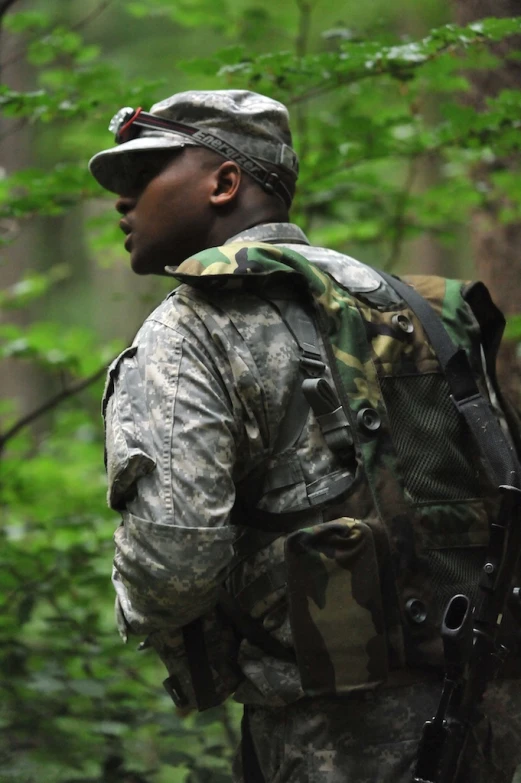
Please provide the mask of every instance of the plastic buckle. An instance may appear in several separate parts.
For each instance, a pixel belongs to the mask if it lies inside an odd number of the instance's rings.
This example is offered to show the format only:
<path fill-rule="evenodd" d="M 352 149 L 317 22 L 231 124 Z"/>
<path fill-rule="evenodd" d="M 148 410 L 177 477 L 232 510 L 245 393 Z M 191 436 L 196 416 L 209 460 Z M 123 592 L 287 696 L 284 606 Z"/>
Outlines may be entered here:
<path fill-rule="evenodd" d="M 303 350 L 300 360 L 300 366 L 312 377 L 318 377 L 324 373 L 326 366 L 322 360 L 316 358 L 320 354 L 311 353 L 305 350 Z"/>
<path fill-rule="evenodd" d="M 163 686 L 165 690 L 172 699 L 177 707 L 184 707 L 188 705 L 188 700 L 182 691 L 178 678 L 171 674 L 168 678 L 163 681 Z"/>

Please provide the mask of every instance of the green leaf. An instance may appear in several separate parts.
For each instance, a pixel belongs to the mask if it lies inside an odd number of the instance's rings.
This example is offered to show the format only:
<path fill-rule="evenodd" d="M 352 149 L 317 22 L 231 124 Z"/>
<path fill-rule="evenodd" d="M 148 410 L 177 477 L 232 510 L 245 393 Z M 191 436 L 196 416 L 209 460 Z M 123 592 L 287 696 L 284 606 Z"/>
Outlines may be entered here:
<path fill-rule="evenodd" d="M 510 315 L 507 320 L 505 329 L 504 334 L 504 339 L 507 340 L 517 342 L 521 342 L 521 315 Z"/>
<path fill-rule="evenodd" d="M 0 291 L 0 307 L 6 309 L 12 309 L 24 307 L 30 302 L 46 294 L 54 284 L 67 278 L 70 274 L 70 270 L 68 266 L 64 264 L 53 266 L 47 273 L 28 272 L 24 275 L 21 280 L 11 286 L 3 291 Z"/>
<path fill-rule="evenodd" d="M 35 606 L 36 601 L 35 596 L 31 594 L 26 594 L 23 598 L 19 603 L 17 613 L 19 625 L 23 625 L 28 622 L 31 617 L 33 611 Z"/>
<path fill-rule="evenodd" d="M 3 20 L 4 28 L 14 33 L 19 33 L 36 29 L 43 29 L 49 26 L 50 22 L 50 15 L 43 11 L 30 10 L 32 11 L 26 11 L 7 14 Z"/>
<path fill-rule="evenodd" d="M 103 698 L 106 693 L 106 687 L 103 683 L 93 679 L 76 679 L 71 682 L 71 687 L 73 691 L 83 696 L 88 696 L 92 698 Z"/>

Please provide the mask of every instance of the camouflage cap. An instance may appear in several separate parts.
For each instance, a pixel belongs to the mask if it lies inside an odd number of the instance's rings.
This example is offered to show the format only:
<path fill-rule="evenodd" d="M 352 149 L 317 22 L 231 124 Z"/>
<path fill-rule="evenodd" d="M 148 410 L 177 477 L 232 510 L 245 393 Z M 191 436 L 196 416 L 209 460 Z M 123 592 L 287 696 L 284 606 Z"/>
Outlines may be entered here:
<path fill-rule="evenodd" d="M 102 186 L 108 190 L 122 194 L 132 186 L 153 152 L 191 146 L 208 147 L 228 159 L 234 160 L 269 192 L 274 192 L 287 202 L 288 189 L 279 187 L 278 177 L 272 173 L 274 167 L 286 172 L 296 180 L 298 173 L 298 159 L 293 149 L 287 108 L 282 104 L 268 97 L 245 90 L 217 90 L 213 91 L 191 91 L 179 93 L 153 105 L 149 113 L 128 108 L 120 110 L 112 120 L 109 129 L 116 133 L 117 146 L 99 152 L 89 162 L 90 171 Z M 269 171 L 264 167 L 263 163 L 269 165 Z"/>

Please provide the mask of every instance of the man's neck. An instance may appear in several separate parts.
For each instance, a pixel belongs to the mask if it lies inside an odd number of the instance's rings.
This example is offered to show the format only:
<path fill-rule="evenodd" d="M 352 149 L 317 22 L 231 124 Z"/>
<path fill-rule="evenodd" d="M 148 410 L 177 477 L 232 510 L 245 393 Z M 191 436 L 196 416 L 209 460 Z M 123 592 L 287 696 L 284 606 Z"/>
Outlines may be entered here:
<path fill-rule="evenodd" d="M 259 225 L 280 223 L 288 221 L 288 215 L 277 209 L 251 209 L 240 212 L 240 214 L 233 214 L 215 225 L 213 230 L 208 237 L 208 247 L 221 246 L 232 237 Z"/>

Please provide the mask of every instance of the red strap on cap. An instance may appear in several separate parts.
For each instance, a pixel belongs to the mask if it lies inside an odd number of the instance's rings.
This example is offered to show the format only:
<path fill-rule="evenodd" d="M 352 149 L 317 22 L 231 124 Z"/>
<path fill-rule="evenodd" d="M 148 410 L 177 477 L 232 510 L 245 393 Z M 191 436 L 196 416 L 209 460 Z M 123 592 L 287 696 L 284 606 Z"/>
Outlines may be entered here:
<path fill-rule="evenodd" d="M 142 112 L 143 111 L 142 107 L 138 107 L 135 112 L 132 116 L 118 131 L 118 143 L 123 143 L 128 139 L 125 139 L 125 134 L 128 129 L 135 121 Z"/>

